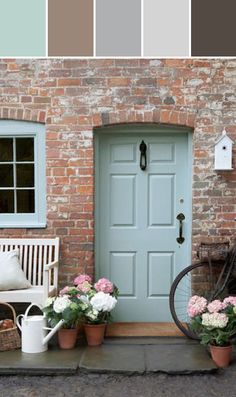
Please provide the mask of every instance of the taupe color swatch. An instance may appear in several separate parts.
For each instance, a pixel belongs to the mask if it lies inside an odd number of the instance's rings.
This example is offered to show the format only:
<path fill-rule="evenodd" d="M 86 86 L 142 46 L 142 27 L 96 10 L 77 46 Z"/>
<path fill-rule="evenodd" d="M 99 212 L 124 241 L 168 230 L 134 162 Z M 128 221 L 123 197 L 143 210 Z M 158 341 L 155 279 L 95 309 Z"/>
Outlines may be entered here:
<path fill-rule="evenodd" d="M 93 0 L 48 0 L 48 56 L 93 56 Z"/>
<path fill-rule="evenodd" d="M 141 0 L 97 0 L 96 5 L 96 56 L 141 56 Z"/>
<path fill-rule="evenodd" d="M 191 23 L 192 29 L 192 38 L 191 42 L 192 46 L 191 55 L 194 56 L 236 56 L 236 26 L 235 22 L 236 10 L 236 0 L 192 0 L 192 19 Z"/>

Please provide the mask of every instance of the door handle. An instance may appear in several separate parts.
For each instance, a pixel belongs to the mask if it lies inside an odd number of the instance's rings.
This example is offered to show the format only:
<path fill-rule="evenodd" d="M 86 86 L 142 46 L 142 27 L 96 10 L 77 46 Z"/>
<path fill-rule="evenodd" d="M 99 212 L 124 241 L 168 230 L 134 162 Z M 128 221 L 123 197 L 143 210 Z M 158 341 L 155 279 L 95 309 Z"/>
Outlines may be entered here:
<path fill-rule="evenodd" d="M 176 218 L 179 222 L 179 237 L 176 238 L 176 239 L 179 244 L 184 244 L 182 243 L 186 240 L 185 239 L 183 236 L 183 220 L 185 219 L 185 215 L 183 213 L 179 213 Z"/>
<path fill-rule="evenodd" d="M 142 140 L 142 141 L 139 147 L 140 151 L 140 166 L 141 170 L 145 170 L 147 166 L 147 157 L 146 155 L 147 147 L 146 143 Z"/>

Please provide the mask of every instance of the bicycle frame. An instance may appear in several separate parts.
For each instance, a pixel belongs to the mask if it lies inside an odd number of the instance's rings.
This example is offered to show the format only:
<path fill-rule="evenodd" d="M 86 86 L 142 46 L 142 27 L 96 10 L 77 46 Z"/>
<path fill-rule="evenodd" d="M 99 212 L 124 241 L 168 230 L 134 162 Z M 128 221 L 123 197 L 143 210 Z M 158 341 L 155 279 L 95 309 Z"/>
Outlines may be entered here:
<path fill-rule="evenodd" d="M 227 257 L 224 265 L 221 272 L 219 277 L 215 286 L 215 290 L 211 298 L 211 300 L 215 299 L 217 297 L 222 293 L 226 286 L 229 280 L 236 262 L 236 244 L 229 253 Z M 227 271 L 225 278 L 222 284 L 221 284 L 225 271 Z M 210 260 L 208 261 L 211 262 Z M 210 263 L 208 264 L 211 265 Z M 228 270 L 227 268 L 228 266 Z"/>

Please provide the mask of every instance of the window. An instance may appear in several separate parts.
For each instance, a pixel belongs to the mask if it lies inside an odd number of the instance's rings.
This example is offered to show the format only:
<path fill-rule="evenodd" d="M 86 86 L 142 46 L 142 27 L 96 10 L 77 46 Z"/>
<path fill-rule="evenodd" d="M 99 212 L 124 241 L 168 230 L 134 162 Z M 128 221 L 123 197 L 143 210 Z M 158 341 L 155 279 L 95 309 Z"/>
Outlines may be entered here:
<path fill-rule="evenodd" d="M 45 165 L 45 129 L 43 125 L 30 122 L 8 121 L 2 120 L 0 123 L 0 227 L 46 227 L 46 188 Z"/>

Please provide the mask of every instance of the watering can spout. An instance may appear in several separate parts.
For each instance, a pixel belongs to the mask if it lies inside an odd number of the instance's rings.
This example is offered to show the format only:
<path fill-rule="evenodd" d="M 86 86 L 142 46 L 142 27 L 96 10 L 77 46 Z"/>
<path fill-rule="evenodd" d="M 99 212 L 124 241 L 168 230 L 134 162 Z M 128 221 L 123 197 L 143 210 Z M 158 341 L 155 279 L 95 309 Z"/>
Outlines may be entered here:
<path fill-rule="evenodd" d="M 54 328 L 46 328 L 46 327 L 43 329 L 50 330 L 50 332 L 46 335 L 47 336 L 43 338 L 43 345 L 47 344 L 48 342 L 55 333 L 61 328 L 64 323 L 64 320 L 60 320 Z"/>

